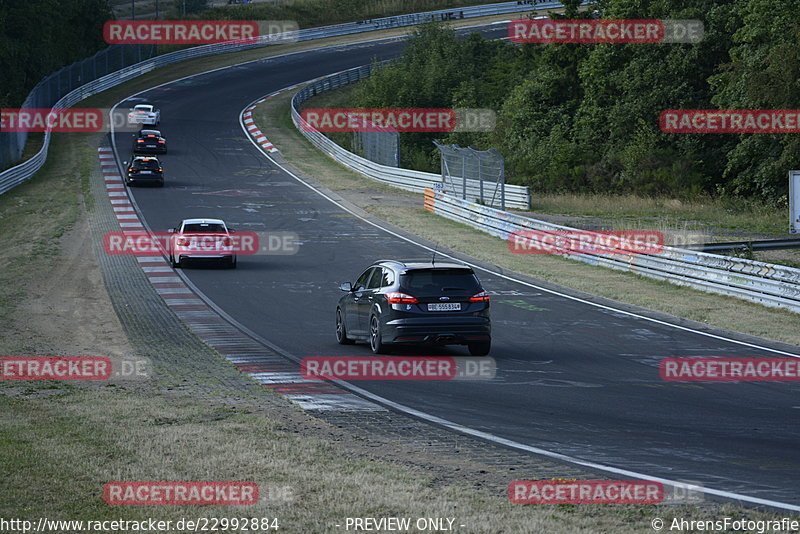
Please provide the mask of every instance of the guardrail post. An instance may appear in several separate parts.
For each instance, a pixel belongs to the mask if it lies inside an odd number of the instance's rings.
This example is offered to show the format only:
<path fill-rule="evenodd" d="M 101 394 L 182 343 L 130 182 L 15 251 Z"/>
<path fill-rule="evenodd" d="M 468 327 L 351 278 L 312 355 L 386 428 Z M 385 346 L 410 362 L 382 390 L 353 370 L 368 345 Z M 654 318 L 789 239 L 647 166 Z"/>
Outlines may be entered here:
<path fill-rule="evenodd" d="M 481 204 L 485 204 L 484 195 L 484 188 L 482 168 L 482 161 L 480 157 L 478 157 L 478 176 L 479 184 L 480 200 Z"/>
<path fill-rule="evenodd" d="M 465 176 L 466 162 L 466 156 L 465 153 L 462 157 L 462 199 L 465 200 L 467 199 L 467 177 Z"/>
<path fill-rule="evenodd" d="M 500 174 L 502 181 L 500 185 L 501 189 L 501 209 L 504 210 L 506 209 L 505 198 L 505 172 L 504 159 L 501 159 L 501 170 Z M 530 197 L 528 197 L 528 203 L 530 206 Z"/>

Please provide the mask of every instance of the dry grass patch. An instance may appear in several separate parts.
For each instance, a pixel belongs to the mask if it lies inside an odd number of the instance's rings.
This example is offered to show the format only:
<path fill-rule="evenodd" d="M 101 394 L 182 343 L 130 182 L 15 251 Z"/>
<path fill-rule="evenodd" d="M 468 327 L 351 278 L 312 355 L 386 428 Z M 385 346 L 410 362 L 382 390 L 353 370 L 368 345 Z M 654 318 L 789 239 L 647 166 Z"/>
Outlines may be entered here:
<path fill-rule="evenodd" d="M 653 517 L 702 516 L 705 512 L 699 508 L 643 506 L 521 506 L 466 485 L 440 486 L 426 473 L 374 460 L 342 456 L 337 447 L 324 441 L 283 431 L 279 422 L 255 406 L 207 404 L 188 398 L 151 397 L 114 388 L 91 390 L 73 388 L 47 400 L 16 400 L 0 395 L 0 474 L 4 481 L 4 498 L 0 504 L 0 513 L 9 518 L 142 519 L 149 517 L 174 521 L 183 517 L 278 517 L 282 533 L 339 532 L 346 517 L 455 517 L 456 530 L 473 533 L 552 533 L 643 532 Z M 187 506 L 109 507 L 102 502 L 102 485 L 114 480 L 208 480 L 253 481 L 259 484 L 261 500 L 255 505 L 244 507 L 203 506 L 202 510 Z M 745 511 L 727 506 L 713 509 L 739 515 Z M 771 514 L 750 514 L 770 518 Z"/>

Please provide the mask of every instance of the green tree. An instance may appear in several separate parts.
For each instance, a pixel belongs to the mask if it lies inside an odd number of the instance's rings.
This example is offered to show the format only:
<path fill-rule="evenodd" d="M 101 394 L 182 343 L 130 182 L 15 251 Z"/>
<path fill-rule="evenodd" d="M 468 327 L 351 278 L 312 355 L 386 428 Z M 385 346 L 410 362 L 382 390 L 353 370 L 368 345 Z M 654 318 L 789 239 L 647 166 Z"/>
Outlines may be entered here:
<path fill-rule="evenodd" d="M 797 109 L 800 105 L 800 23 L 798 19 L 798 6 L 796 0 L 737 0 L 733 6 L 743 23 L 732 36 L 734 45 L 730 50 L 730 60 L 711 81 L 714 92 L 713 103 L 721 109 Z M 728 182 L 721 187 L 724 192 L 740 195 L 755 195 L 770 200 L 787 194 L 787 170 L 800 168 L 800 138 L 795 134 L 743 134 L 736 136 L 736 146 L 727 153 L 724 175 Z"/>
<path fill-rule="evenodd" d="M 0 102 L 5 107 L 17 107 L 21 105 L 30 90 L 45 76 L 64 66 L 92 55 L 105 46 L 101 33 L 102 24 L 112 17 L 106 0 L 30 0 L 23 2 L 12 0 L 0 0 L 0 90 Z"/>

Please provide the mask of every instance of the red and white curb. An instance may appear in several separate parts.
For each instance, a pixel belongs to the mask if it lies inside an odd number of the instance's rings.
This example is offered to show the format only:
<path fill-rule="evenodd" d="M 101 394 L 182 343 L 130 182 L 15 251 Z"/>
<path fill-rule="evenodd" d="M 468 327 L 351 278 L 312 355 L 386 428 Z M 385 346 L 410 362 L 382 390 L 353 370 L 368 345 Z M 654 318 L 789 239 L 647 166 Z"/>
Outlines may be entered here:
<path fill-rule="evenodd" d="M 232 326 L 192 291 L 176 273 L 162 256 L 137 256 L 137 260 L 152 286 L 174 313 L 202 340 L 216 350 L 241 371 L 251 376 L 260 384 L 287 398 L 305 410 L 372 411 L 387 411 L 383 407 L 339 388 L 327 382 L 303 379 L 299 372 L 298 365 L 279 355 L 265 352 L 264 348 Z M 145 231 L 130 200 L 129 193 L 118 172 L 111 148 L 101 147 L 97 152 L 110 202 L 118 222 L 123 231 Z"/>
<path fill-rule="evenodd" d="M 98 149 L 98 155 L 107 193 L 113 208 L 114 213 L 122 230 L 141 231 L 145 230 L 138 218 L 128 196 L 127 189 L 119 172 L 111 149 L 103 147 Z"/>
<path fill-rule="evenodd" d="M 278 150 L 265 136 L 254 122 L 252 114 L 258 104 L 263 103 L 267 98 L 263 98 L 246 108 L 242 115 L 243 122 L 248 132 L 263 149 L 269 152 L 277 152 Z"/>

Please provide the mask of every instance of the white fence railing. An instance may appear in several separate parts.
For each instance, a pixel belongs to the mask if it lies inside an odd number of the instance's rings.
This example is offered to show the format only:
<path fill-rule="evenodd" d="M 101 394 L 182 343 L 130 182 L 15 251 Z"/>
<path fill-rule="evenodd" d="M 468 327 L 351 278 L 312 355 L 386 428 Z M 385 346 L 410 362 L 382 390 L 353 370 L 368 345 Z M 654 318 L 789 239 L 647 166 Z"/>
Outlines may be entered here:
<path fill-rule="evenodd" d="M 96 79 L 68 93 L 51 107 L 58 109 L 67 108 L 92 95 L 120 84 L 151 70 L 178 62 L 206 56 L 239 51 L 276 44 L 288 40 L 304 41 L 398 27 L 409 26 L 433 20 L 454 20 L 526 11 L 536 9 L 553 9 L 561 6 L 560 2 L 546 2 L 535 5 L 531 0 L 525 0 L 456 8 L 382 18 L 301 30 L 278 36 L 264 36 L 255 42 L 223 43 L 198 46 L 157 56 Z M 47 157 L 51 135 L 48 130 L 44 136 L 43 145 L 38 153 L 23 163 L 0 173 L 0 195 L 33 176 L 44 164 Z"/>
<path fill-rule="evenodd" d="M 357 155 L 343 148 L 320 132 L 312 128 L 307 124 L 301 125 L 300 111 L 302 103 L 315 95 L 353 83 L 369 76 L 373 65 L 366 65 L 324 77 L 307 85 L 293 96 L 291 110 L 293 122 L 300 132 L 313 144 L 338 162 L 371 179 L 409 191 L 422 192 L 426 188 L 443 183 L 442 175 L 382 165 Z M 530 209 L 530 192 L 527 186 L 505 184 L 504 200 L 507 207 L 523 209 Z M 464 191 L 467 197 L 475 199 L 481 196 L 481 180 L 467 179 L 466 184 L 460 179 L 452 177 L 450 185 L 458 191 Z M 501 200 L 499 195 L 492 201 L 498 206 Z"/>
<path fill-rule="evenodd" d="M 632 254 L 621 250 L 619 254 L 563 254 L 562 256 L 583 262 L 631 272 L 644 276 L 706 291 L 756 302 L 766 306 L 784 308 L 800 314 L 800 269 L 749 260 L 669 247 L 665 246 L 659 254 Z M 467 224 L 484 232 L 505 239 L 515 232 L 529 230 L 555 234 L 559 232 L 575 232 L 575 229 L 529 218 L 466 201 L 430 189 L 425 192 L 425 208 L 446 218 Z"/>

